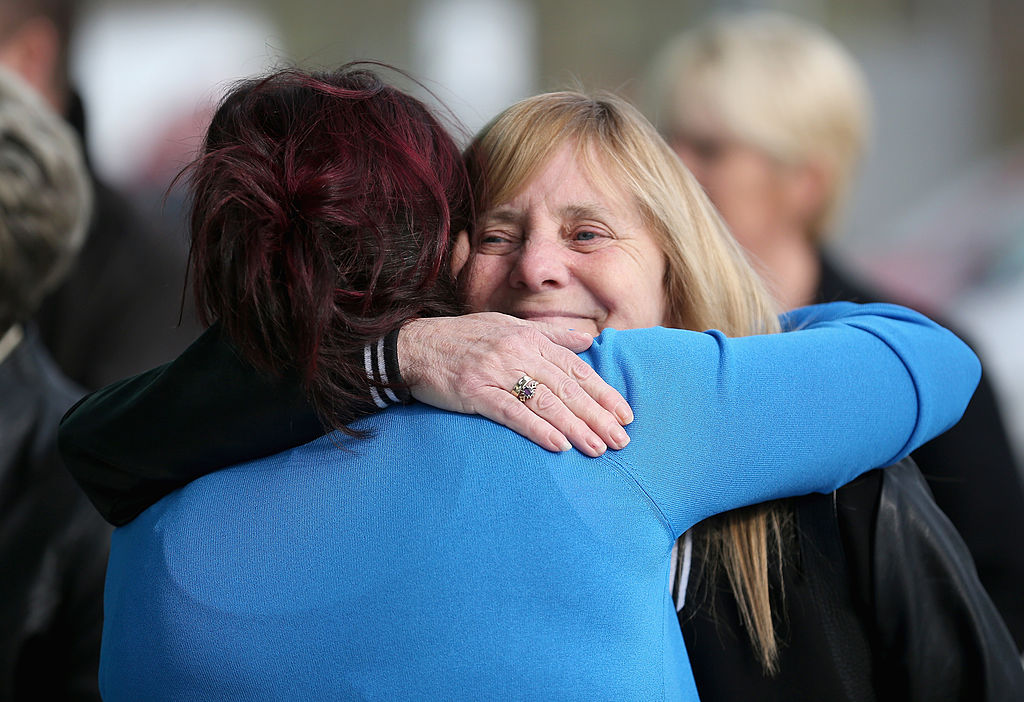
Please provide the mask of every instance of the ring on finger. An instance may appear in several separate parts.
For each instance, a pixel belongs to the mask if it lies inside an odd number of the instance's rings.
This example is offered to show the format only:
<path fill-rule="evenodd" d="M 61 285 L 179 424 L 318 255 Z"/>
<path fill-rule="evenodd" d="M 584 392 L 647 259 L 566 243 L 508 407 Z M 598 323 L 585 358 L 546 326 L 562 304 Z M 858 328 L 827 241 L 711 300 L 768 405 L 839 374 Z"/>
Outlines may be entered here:
<path fill-rule="evenodd" d="M 511 394 L 524 403 L 534 395 L 539 383 L 529 376 L 524 374 L 516 383 L 511 390 Z"/>

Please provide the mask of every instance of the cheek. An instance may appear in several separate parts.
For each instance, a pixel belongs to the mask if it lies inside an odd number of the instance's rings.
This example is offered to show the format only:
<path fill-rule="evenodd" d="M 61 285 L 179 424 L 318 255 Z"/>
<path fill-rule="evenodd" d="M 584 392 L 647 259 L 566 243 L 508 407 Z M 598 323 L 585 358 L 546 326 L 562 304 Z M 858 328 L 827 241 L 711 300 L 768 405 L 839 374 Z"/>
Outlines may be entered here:
<path fill-rule="evenodd" d="M 758 188 L 753 174 L 739 164 L 725 162 L 718 165 L 709 178 L 706 186 L 716 206 L 723 211 L 734 208 L 752 195 L 756 195 Z"/>
<path fill-rule="evenodd" d="M 651 251 L 641 261 L 620 259 L 615 263 L 600 265 L 595 281 L 601 289 L 600 297 L 609 311 L 607 325 L 621 329 L 650 327 L 663 324 L 666 316 L 666 307 L 664 289 L 665 263 L 660 253 Z"/>
<path fill-rule="evenodd" d="M 661 325 L 665 323 L 667 316 L 667 306 L 665 292 L 665 271 L 664 264 L 646 272 L 644 279 L 643 292 L 644 303 L 641 311 L 644 318 L 644 327 Z"/>
<path fill-rule="evenodd" d="M 674 151 L 688 170 L 704 185 L 708 174 L 711 170 L 705 160 L 698 158 L 692 150 L 682 146 L 677 146 Z"/>
<path fill-rule="evenodd" d="M 507 277 L 503 274 L 500 257 L 472 255 L 463 269 L 460 278 L 460 289 L 464 302 L 471 312 L 494 311 L 500 311 L 498 304 L 498 298 L 502 282 Z"/>

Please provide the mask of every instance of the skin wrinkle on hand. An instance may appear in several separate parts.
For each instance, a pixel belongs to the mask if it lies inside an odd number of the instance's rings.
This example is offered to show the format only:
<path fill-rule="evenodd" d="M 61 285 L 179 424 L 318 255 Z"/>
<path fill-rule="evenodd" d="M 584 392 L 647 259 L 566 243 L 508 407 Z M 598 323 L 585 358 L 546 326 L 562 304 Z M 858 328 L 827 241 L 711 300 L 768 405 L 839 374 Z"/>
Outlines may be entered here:
<path fill-rule="evenodd" d="M 574 354 L 589 349 L 594 337 L 540 323 L 529 322 L 494 312 L 469 314 L 456 318 L 436 318 L 410 321 L 399 336 L 399 355 L 416 359 L 406 375 L 413 396 L 425 403 L 453 411 L 480 414 L 515 430 L 551 451 L 564 451 L 574 446 L 590 456 L 601 455 L 607 447 L 622 448 L 630 441 L 619 422 L 633 416 L 621 396 Z M 510 389 L 523 374 L 536 378 L 542 383 L 528 406 L 511 396 Z M 524 365 L 521 358 L 537 360 Z M 537 369 L 524 366 L 538 364 Z"/>

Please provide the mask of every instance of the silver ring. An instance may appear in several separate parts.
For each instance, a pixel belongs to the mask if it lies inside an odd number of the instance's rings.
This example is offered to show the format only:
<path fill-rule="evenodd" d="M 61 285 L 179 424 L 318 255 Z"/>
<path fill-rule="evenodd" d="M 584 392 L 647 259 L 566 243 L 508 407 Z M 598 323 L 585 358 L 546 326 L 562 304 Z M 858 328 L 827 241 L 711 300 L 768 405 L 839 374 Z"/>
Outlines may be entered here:
<path fill-rule="evenodd" d="M 516 383 L 511 390 L 511 394 L 524 403 L 534 395 L 539 383 L 527 375 L 523 375 Z"/>

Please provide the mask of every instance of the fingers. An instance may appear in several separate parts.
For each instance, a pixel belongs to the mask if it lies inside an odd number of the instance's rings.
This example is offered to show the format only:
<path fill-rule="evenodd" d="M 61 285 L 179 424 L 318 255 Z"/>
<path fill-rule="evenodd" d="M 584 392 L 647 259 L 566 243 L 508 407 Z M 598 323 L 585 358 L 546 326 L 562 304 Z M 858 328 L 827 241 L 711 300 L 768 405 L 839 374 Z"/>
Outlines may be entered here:
<path fill-rule="evenodd" d="M 606 410 L 614 415 L 620 425 L 626 425 L 633 421 L 633 413 L 625 399 L 613 388 L 604 381 L 592 368 L 576 355 L 590 347 L 594 338 L 588 334 L 560 328 L 546 323 L 530 323 L 534 328 L 557 346 L 540 345 L 541 354 L 556 365 L 590 397 Z M 563 400 L 569 402 L 574 396 L 574 389 L 571 385 L 562 392 L 555 391 Z M 580 417 L 575 403 L 570 403 L 570 408 Z M 547 381 L 550 387 L 557 388 L 563 385 Z M 593 416 L 589 416 L 585 418 L 589 423 Z"/>
<path fill-rule="evenodd" d="M 609 445 L 619 449 L 630 441 L 624 431 L 610 415 L 603 418 L 609 438 L 607 442 L 590 428 L 584 420 L 574 414 L 557 395 L 542 383 L 537 386 L 533 396 L 524 402 L 516 398 L 509 390 L 493 387 L 478 397 L 475 403 L 475 411 L 513 430 L 547 450 L 563 451 L 573 447 L 588 456 L 595 457 L 602 455 Z M 552 377 L 558 374 L 564 375 L 553 365 L 542 362 L 545 367 L 537 373 L 542 376 Z M 588 397 L 589 401 L 599 413 L 608 414 Z"/>
<path fill-rule="evenodd" d="M 586 455 L 597 458 L 607 450 L 607 444 L 579 418 L 574 415 L 558 397 L 541 383 L 532 397 L 524 403 L 516 398 L 509 392 L 495 389 L 495 393 L 488 393 L 477 406 L 477 412 L 509 428 L 545 449 L 557 452 L 564 451 L 574 447 Z M 625 432 L 618 428 L 622 435 L 622 446 L 629 442 Z"/>
<path fill-rule="evenodd" d="M 548 424 L 563 434 L 576 449 L 587 455 L 594 457 L 604 454 L 608 446 L 621 449 L 629 440 L 625 433 L 613 418 L 605 422 L 606 426 L 613 426 L 613 430 L 604 432 L 605 436 L 593 430 L 584 419 L 578 416 L 549 388 L 544 384 L 539 384 L 532 398 L 522 403 Z"/>
<path fill-rule="evenodd" d="M 569 450 L 572 446 L 565 436 L 545 420 L 528 408 L 508 391 L 492 387 L 491 391 L 482 396 L 477 407 L 478 413 L 518 433 L 539 446 L 553 452 L 561 452 Z"/>
<path fill-rule="evenodd" d="M 496 313 L 480 313 L 459 318 L 439 318 L 409 321 L 398 338 L 398 353 L 404 375 L 414 398 L 442 409 L 481 414 L 510 428 L 548 450 L 561 451 L 573 446 L 590 457 L 603 454 L 607 447 L 622 448 L 630 441 L 621 425 L 632 421 L 632 412 L 623 397 L 572 351 L 587 349 L 593 341 L 591 335 L 546 324 L 522 321 Z M 541 383 L 533 397 L 523 404 L 511 392 L 516 380 L 526 373 Z"/>
<path fill-rule="evenodd" d="M 562 328 L 548 323 L 538 322 L 522 322 L 525 324 L 529 324 L 555 344 L 577 353 L 582 352 L 590 348 L 593 342 L 593 336 L 589 333 Z"/>
<path fill-rule="evenodd" d="M 524 404 L 559 431 L 579 450 L 591 456 L 601 455 L 606 448 L 621 449 L 629 442 L 629 437 L 620 425 L 617 417 L 602 406 L 589 394 L 576 379 L 554 364 L 543 358 L 533 364 L 532 376 L 541 383 L 533 396 Z M 601 386 L 606 387 L 624 404 L 617 392 L 605 384 L 589 366 L 580 361 Z"/>
<path fill-rule="evenodd" d="M 629 405 L 620 393 L 602 379 L 598 373 L 579 357 L 565 349 L 553 348 L 543 355 L 563 372 L 567 379 L 562 381 L 562 391 L 560 392 L 557 385 L 552 385 L 559 397 L 563 399 L 577 415 L 586 420 L 593 426 L 589 420 L 577 411 L 577 398 L 584 405 L 587 397 L 591 399 L 599 406 L 614 417 L 618 424 L 625 425 L 633 421 L 633 413 Z M 582 395 L 577 395 L 576 386 L 582 391 Z"/>
<path fill-rule="evenodd" d="M 561 338 L 565 341 L 567 330 L 559 330 L 549 325 L 535 325 L 534 334 L 519 335 L 518 343 L 531 338 L 530 346 L 540 355 L 540 359 L 529 360 L 529 354 L 513 352 L 521 361 L 526 372 L 542 384 L 533 398 L 526 402 L 527 406 L 565 436 L 579 450 L 591 456 L 601 455 L 608 447 L 620 450 L 630 441 L 621 425 L 632 421 L 633 413 L 620 393 L 610 386 L 586 363 L 567 348 L 556 344 L 553 339 Z M 547 334 L 540 326 L 548 327 Z"/>

